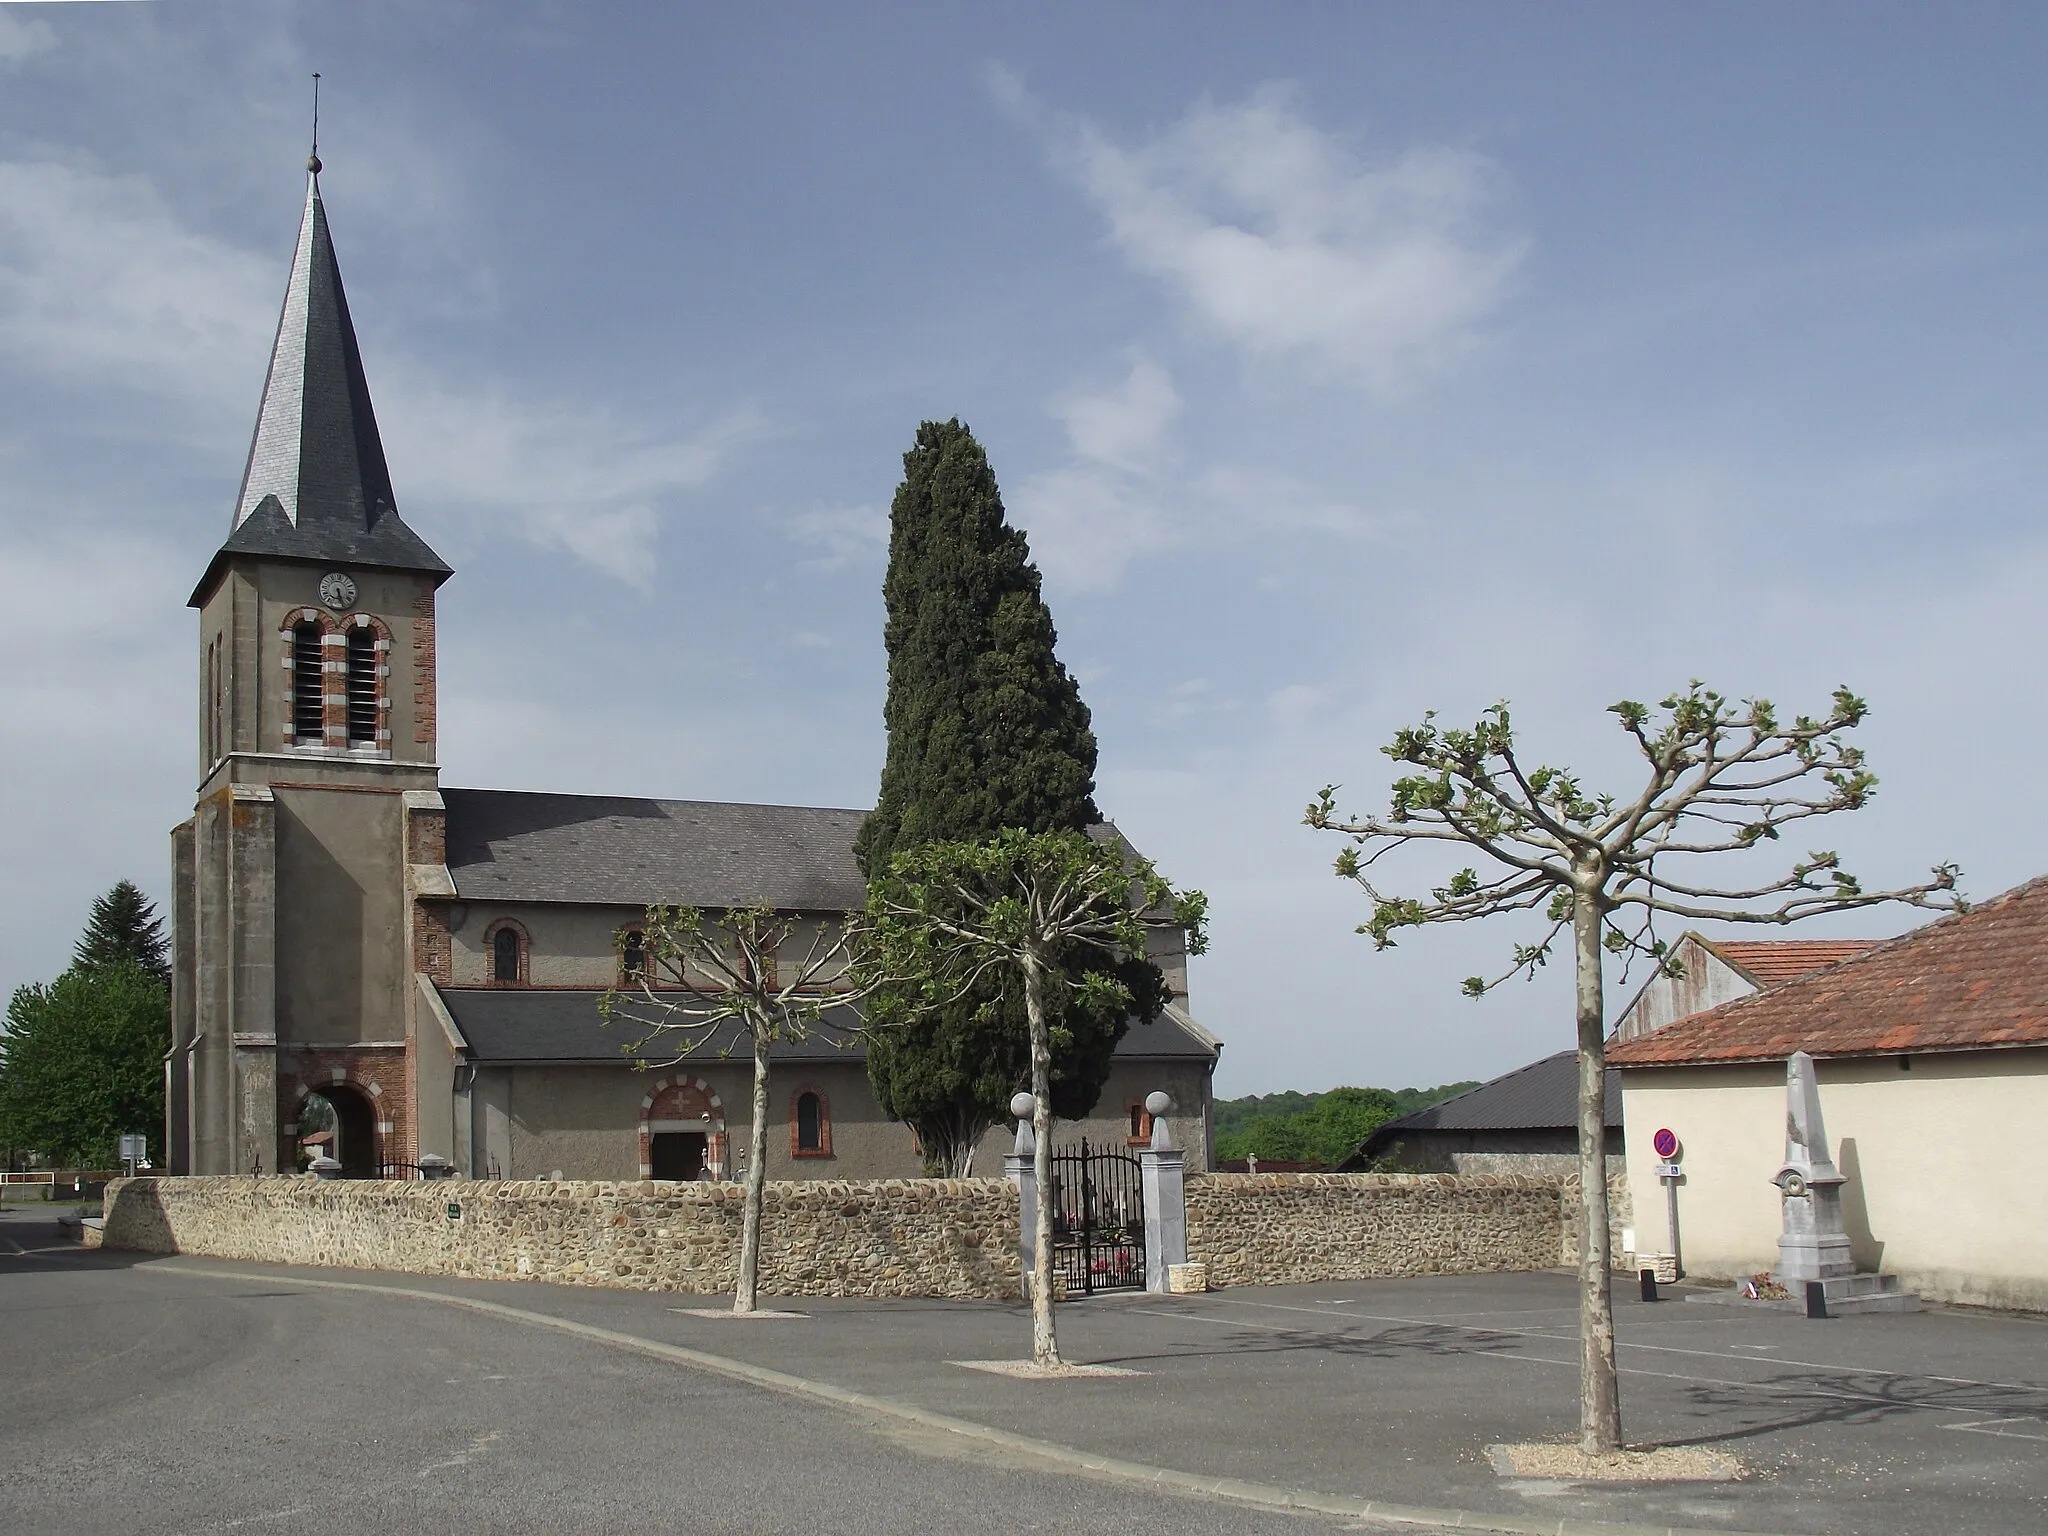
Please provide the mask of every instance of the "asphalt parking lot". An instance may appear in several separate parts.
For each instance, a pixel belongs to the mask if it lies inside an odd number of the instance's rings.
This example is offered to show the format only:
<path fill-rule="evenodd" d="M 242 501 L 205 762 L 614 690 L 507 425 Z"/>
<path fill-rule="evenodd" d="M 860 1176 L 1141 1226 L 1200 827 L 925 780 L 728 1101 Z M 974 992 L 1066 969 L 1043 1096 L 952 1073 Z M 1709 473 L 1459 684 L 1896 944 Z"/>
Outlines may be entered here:
<path fill-rule="evenodd" d="M 326 1529 L 350 1507 L 337 1488 L 375 1485 L 377 1508 L 420 1529 L 1068 1529 L 1294 1530 L 1351 1523 L 1187 1500 L 1083 1472 L 1086 1458 L 1467 1515 L 1466 1525 L 1555 1530 L 1582 1523 L 1745 1532 L 2033 1535 L 2048 1529 L 2048 1319 L 1942 1312 L 1829 1320 L 1617 1295 L 1625 1423 L 1633 1443 L 1709 1445 L 1740 1460 L 1737 1482 L 1599 1487 L 1502 1478 L 1485 1455 L 1489 1443 L 1571 1438 L 1577 1392 L 1572 1279 L 1559 1273 L 1395 1280 L 1079 1301 L 1060 1312 L 1065 1354 L 1134 1374 L 1053 1382 L 1007 1379 L 953 1363 L 1021 1357 L 1029 1337 L 1023 1308 L 986 1303 L 801 1300 L 797 1319 L 739 1323 L 690 1315 L 703 1298 L 77 1252 L 5 1259 L 29 1234 L 8 1217 L 0 1233 L 0 1361 L 8 1366 L 7 1456 L 60 1467 L 67 1486 L 137 1487 L 94 1449 L 95 1437 L 140 1415 L 156 1498 L 205 1485 L 217 1465 L 240 1495 L 267 1478 L 298 1529 Z M 1072 1462 L 1010 1453 L 932 1423 L 1007 1431 Z M 54 1497 L 47 1480 L 0 1498 L 0 1520 L 14 1528 Z M 226 1528 L 125 1523 L 117 1500 L 76 1530 Z M 958 1500 L 997 1495 L 1002 1517 L 960 1523 Z M 765 1390 L 733 1375 L 769 1371 L 820 1390 Z M 665 1503 L 674 1488 L 695 1489 L 701 1507 Z M 512 1309 L 483 1315 L 436 1297 Z"/>

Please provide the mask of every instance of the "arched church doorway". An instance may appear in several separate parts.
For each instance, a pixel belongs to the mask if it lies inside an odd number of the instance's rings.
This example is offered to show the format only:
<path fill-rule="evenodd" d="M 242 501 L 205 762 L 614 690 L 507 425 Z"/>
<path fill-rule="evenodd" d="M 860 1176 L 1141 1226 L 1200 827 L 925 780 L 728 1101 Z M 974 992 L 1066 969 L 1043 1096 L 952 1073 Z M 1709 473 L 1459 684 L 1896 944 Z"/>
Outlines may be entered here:
<path fill-rule="evenodd" d="M 298 1135 L 302 1166 L 323 1155 L 342 1163 L 341 1177 L 369 1179 L 377 1177 L 380 1169 L 376 1137 L 375 1107 L 364 1093 L 346 1084 L 337 1083 L 308 1094 L 299 1116 Z"/>
<path fill-rule="evenodd" d="M 698 1132 L 657 1132 L 650 1136 L 651 1178 L 658 1180 L 690 1181 L 696 1179 L 705 1167 L 708 1149 L 708 1135 Z"/>

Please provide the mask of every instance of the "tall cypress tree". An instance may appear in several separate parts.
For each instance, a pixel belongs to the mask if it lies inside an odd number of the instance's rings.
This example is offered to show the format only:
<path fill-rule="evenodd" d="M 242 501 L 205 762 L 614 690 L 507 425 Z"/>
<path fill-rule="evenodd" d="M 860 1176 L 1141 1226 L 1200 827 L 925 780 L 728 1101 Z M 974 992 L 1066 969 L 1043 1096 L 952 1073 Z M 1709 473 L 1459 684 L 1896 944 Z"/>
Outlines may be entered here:
<path fill-rule="evenodd" d="M 169 983 L 171 970 L 162 920 L 152 904 L 135 884 L 125 878 L 93 902 L 86 927 L 75 948 L 73 967 L 84 972 L 104 971 L 130 961 L 161 982 Z"/>
<path fill-rule="evenodd" d="M 1101 820 L 1093 799 L 1096 744 L 1079 690 L 1055 654 L 1055 631 L 1023 533 L 1008 525 L 994 474 L 970 431 L 957 420 L 921 424 L 893 503 L 890 556 L 885 584 L 888 748 L 877 805 L 855 846 L 865 874 L 879 874 L 897 849 L 944 840 L 979 840 L 1009 826 L 1035 831 L 1083 830 Z"/>
<path fill-rule="evenodd" d="M 1023 532 L 1008 525 L 994 473 L 970 431 L 958 420 L 920 425 L 892 506 L 890 561 L 885 581 L 888 749 L 876 808 L 864 824 L 855 847 L 865 875 L 876 877 L 897 851 L 933 841 L 982 841 L 1009 827 L 1035 832 L 1086 830 L 1102 820 L 1093 799 L 1096 744 L 1079 690 L 1055 654 L 1056 633 Z M 870 1013 L 892 1024 L 869 1042 L 869 1074 L 882 1108 L 917 1131 L 929 1172 L 963 1173 L 981 1136 L 1005 1117 L 1007 1100 L 1030 1079 L 1022 1001 L 1002 998 L 991 985 L 942 1009 L 920 1009 L 886 996 L 870 1000 Z M 1091 1015 L 1076 1006 L 1054 1031 L 1053 1108 L 1063 1118 L 1079 1118 L 1094 1107 L 1128 1018 Z M 1142 1016 L 1154 1016 L 1167 998 L 1157 967 L 1137 959 L 1116 968 Z"/>

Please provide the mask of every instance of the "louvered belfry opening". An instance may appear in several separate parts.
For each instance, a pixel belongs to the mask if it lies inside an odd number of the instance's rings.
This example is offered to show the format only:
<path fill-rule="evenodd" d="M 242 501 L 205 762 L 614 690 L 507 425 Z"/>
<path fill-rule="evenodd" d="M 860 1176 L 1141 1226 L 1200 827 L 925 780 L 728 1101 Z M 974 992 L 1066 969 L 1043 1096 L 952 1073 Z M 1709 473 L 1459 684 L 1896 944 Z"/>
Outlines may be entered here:
<path fill-rule="evenodd" d="M 377 744 L 379 719 L 376 635 L 369 626 L 355 626 L 348 629 L 346 655 L 348 740 L 351 746 L 373 746 Z"/>
<path fill-rule="evenodd" d="M 324 661 L 321 629 L 317 624 L 308 623 L 297 626 L 293 632 L 293 732 L 299 744 L 321 744 L 324 739 L 323 693 L 324 689 Z"/>

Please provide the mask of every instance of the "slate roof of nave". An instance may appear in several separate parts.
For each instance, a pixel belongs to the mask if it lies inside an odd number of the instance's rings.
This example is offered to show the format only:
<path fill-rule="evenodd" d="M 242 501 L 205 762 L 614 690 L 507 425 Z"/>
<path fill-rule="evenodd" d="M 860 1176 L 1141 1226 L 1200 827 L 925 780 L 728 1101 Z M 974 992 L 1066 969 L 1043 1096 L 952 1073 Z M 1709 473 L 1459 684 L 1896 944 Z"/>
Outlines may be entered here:
<path fill-rule="evenodd" d="M 599 1011 L 600 991 L 581 989 L 509 987 L 479 988 L 438 987 L 438 991 L 467 1046 L 471 1059 L 487 1063 L 630 1063 L 624 1048 L 639 1038 L 639 1031 L 625 1021 L 606 1026 Z M 1150 1024 L 1134 1020 L 1114 1051 L 1118 1059 L 1212 1060 L 1218 1051 L 1213 1038 L 1175 1005 Z M 816 1031 L 803 1041 L 779 1041 L 771 1047 L 771 1060 L 778 1062 L 841 1060 L 859 1062 L 865 1057 L 858 1043 L 844 1044 L 846 1032 Z M 744 1062 L 752 1049 L 736 1025 L 726 1025 L 692 1050 L 690 1060 L 717 1061 L 726 1054 Z M 675 1053 L 656 1044 L 642 1059 L 665 1063 Z M 826 1016 L 850 1027 L 855 1021 L 852 1009 L 839 1009 Z"/>
<path fill-rule="evenodd" d="M 445 789 L 448 867 L 461 900 L 642 906 L 663 903 L 716 907 L 763 905 L 783 911 L 841 912 L 865 905 L 865 884 L 851 848 L 865 810 L 493 790 Z"/>

